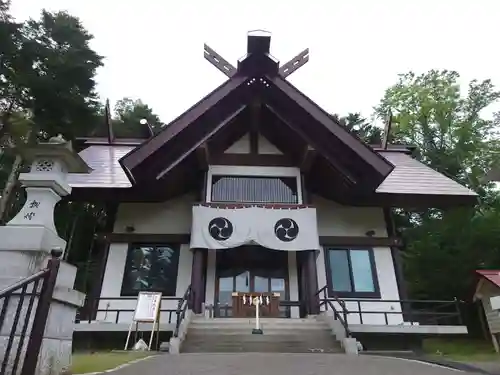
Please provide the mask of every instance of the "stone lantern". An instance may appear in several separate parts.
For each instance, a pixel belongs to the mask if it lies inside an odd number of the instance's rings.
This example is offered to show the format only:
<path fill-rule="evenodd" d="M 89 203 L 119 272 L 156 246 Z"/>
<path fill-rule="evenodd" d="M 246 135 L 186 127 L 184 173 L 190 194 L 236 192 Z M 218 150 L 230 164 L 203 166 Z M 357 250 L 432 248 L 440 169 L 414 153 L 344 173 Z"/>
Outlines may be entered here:
<path fill-rule="evenodd" d="M 0 290 L 21 280 L 44 268 L 52 250 L 64 250 L 67 242 L 58 236 L 54 223 L 54 208 L 61 198 L 72 192 L 67 180 L 68 173 L 89 173 L 91 169 L 76 152 L 72 150 L 71 143 L 58 136 L 32 147 L 24 148 L 19 151 L 25 160 L 31 162 L 30 172 L 20 174 L 19 180 L 26 189 L 27 197 L 26 202 L 18 214 L 4 226 L 0 227 Z M 73 289 L 77 268 L 65 262 L 61 262 L 58 272 L 37 365 L 37 374 L 45 375 L 59 373 L 71 364 L 72 337 L 77 309 L 83 305 L 85 295 Z M 0 358 L 3 358 L 3 351 L 14 323 L 12 319 L 5 322 L 0 333 Z M 12 297 L 7 309 L 7 316 L 14 316 L 17 304 L 14 300 L 20 297 Z"/>
<path fill-rule="evenodd" d="M 25 204 L 16 216 L 3 227 L 0 227 L 0 263 L 3 270 L 2 254 L 4 251 L 17 253 L 22 252 L 25 256 L 27 252 L 33 255 L 48 255 L 52 249 L 65 249 L 67 243 L 58 234 L 54 224 L 54 208 L 61 198 L 71 193 L 71 188 L 67 182 L 67 173 L 88 173 L 92 170 L 77 153 L 72 150 L 71 143 L 64 140 L 61 136 L 51 138 L 48 142 L 21 149 L 20 152 L 25 160 L 31 162 L 31 167 L 29 173 L 20 173 L 19 180 L 26 189 L 27 198 Z M 17 278 L 26 276 L 36 271 L 36 265 L 30 260 L 30 267 L 25 267 L 24 273 L 17 266 L 15 271 Z M 2 278 L 6 276 L 5 272 Z"/>

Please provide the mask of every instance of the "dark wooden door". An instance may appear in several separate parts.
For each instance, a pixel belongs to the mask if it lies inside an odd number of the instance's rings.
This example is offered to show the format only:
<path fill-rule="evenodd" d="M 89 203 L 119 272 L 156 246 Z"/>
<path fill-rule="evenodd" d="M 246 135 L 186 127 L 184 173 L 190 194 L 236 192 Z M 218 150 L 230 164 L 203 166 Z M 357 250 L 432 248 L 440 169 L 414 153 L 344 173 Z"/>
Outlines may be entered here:
<path fill-rule="evenodd" d="M 273 251 L 260 247 L 253 246 L 242 248 L 232 249 L 217 253 L 217 267 L 215 291 L 216 312 L 223 317 L 252 315 L 252 312 L 244 312 L 240 309 L 235 316 L 236 308 L 233 293 L 243 294 L 249 294 L 273 296 L 273 308 L 263 306 L 261 316 L 286 316 L 286 309 L 279 309 L 279 300 L 288 298 L 288 270 L 287 253 L 283 251 Z M 255 317 L 254 307 L 246 306 L 245 310 L 252 311 Z"/>
<path fill-rule="evenodd" d="M 252 318 L 256 317 L 256 311 L 255 298 L 262 300 L 262 304 L 259 304 L 259 313 L 261 317 L 280 317 L 280 307 L 279 305 L 280 297 L 279 293 L 273 293 L 265 292 L 267 293 L 252 292 L 248 293 L 234 292 L 232 296 L 233 317 L 247 317 Z"/>

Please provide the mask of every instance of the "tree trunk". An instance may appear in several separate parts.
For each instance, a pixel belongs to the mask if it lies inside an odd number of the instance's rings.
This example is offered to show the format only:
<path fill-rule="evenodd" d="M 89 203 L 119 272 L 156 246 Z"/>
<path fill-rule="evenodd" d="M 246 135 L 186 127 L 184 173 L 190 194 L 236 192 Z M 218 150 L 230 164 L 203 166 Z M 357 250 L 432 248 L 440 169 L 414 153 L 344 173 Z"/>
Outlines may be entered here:
<path fill-rule="evenodd" d="M 10 173 L 4 188 L 0 197 L 0 223 L 5 224 L 7 217 L 6 217 L 8 210 L 8 202 L 10 202 L 10 198 L 16 185 L 18 178 L 19 171 L 23 161 L 22 157 L 19 154 L 17 154 Z"/>

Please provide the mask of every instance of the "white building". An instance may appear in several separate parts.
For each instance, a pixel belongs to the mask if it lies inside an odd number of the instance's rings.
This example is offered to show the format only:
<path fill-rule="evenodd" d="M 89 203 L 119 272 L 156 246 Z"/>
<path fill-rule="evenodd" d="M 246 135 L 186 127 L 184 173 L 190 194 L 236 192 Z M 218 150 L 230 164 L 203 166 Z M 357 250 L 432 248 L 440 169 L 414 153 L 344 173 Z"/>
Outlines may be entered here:
<path fill-rule="evenodd" d="M 226 69 L 227 81 L 171 123 L 160 133 L 147 139 L 114 139 L 110 130 L 108 138 L 87 138 L 80 155 L 93 169 L 90 175 L 70 176 L 73 199 L 107 201 L 109 208 L 109 230 L 101 280 L 96 280 L 94 324 L 80 324 L 78 330 L 128 330 L 139 291 L 158 291 L 163 293 L 161 324 L 164 330 L 172 329 L 178 302 L 190 286 L 192 291 L 190 303 L 196 314 L 212 306 L 215 316 L 245 316 L 245 309 L 234 305 L 234 293 L 279 293 L 280 307 L 263 313 L 269 315 L 296 318 L 317 313 L 328 306 L 327 299 L 339 309 L 338 300 L 346 300 L 347 322 L 354 333 L 464 333 L 466 327 L 437 326 L 426 314 L 418 314 L 414 304 L 401 302 L 407 299 L 400 254 L 403 244 L 395 232 L 390 212 L 392 207 L 449 207 L 474 204 L 475 193 L 412 158 L 412 147 L 367 145 L 349 132 L 285 79 L 283 71 L 268 53 L 270 38 L 249 36 L 247 56 L 234 68 Z"/>

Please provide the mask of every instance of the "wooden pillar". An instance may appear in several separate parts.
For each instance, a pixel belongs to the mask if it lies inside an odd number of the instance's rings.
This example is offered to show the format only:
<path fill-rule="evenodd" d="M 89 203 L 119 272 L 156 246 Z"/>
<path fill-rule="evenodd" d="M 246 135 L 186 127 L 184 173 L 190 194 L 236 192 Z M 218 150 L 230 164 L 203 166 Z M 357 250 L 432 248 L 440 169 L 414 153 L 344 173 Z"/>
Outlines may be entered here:
<path fill-rule="evenodd" d="M 319 305 L 319 298 L 316 294 L 318 290 L 317 268 L 316 263 L 316 251 L 312 250 L 308 250 L 306 256 L 305 263 L 306 278 L 308 298 L 306 299 L 309 301 L 308 312 L 309 315 L 315 315 L 319 314 L 320 310 Z"/>
<path fill-rule="evenodd" d="M 307 287 L 305 263 L 305 251 L 299 251 L 296 253 L 297 261 L 298 287 L 299 290 L 298 297 L 299 295 L 300 307 L 299 309 L 301 318 L 306 317 L 308 314 L 309 305 Z"/>
<path fill-rule="evenodd" d="M 110 247 L 109 239 L 106 238 L 99 244 L 101 257 L 98 263 L 98 268 L 91 291 L 90 292 L 87 297 L 89 312 L 86 318 L 94 320 L 97 318 L 97 311 L 99 308 L 99 302 L 101 295 L 102 289 Z M 106 220 L 104 228 L 104 233 L 108 234 L 113 232 L 115 222 L 118 208 L 118 204 L 114 202 L 106 203 Z"/>
<path fill-rule="evenodd" d="M 193 253 L 193 258 L 191 278 L 191 286 L 193 294 L 191 301 L 191 307 L 194 313 L 198 314 L 202 314 L 202 306 L 205 298 L 204 294 L 205 290 L 205 279 L 204 275 L 205 267 L 204 262 L 205 264 L 206 257 L 205 255 L 206 249 L 196 248 L 192 249 Z"/>

